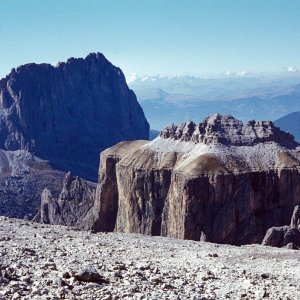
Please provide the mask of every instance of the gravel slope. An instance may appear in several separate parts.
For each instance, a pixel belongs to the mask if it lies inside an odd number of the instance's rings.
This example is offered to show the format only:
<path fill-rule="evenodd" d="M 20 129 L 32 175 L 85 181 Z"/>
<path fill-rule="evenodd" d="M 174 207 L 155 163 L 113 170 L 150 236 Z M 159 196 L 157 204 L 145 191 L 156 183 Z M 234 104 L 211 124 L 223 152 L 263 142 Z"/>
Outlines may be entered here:
<path fill-rule="evenodd" d="M 41 225 L 22 220 L 10 219 L 0 216 L 0 299 L 168 299 L 300 299 L 300 251 L 274 248 L 252 245 L 239 247 L 157 237 L 143 236 L 134 234 L 104 233 L 96 233 L 77 231 L 69 227 Z"/>
<path fill-rule="evenodd" d="M 60 193 L 65 172 L 54 169 L 49 161 L 43 160 L 24 150 L 8 151 L 0 149 L 0 215 L 17 218 L 32 219 L 36 214 L 40 205 L 41 194 L 45 187 L 50 188 L 54 195 Z"/>

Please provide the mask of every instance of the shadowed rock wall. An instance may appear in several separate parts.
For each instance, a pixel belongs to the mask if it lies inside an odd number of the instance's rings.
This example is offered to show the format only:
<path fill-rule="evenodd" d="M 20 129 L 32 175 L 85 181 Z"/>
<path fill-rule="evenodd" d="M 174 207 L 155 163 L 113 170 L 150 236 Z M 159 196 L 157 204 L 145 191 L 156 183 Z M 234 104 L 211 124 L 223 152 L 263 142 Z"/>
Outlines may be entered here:
<path fill-rule="evenodd" d="M 122 71 L 113 65 L 100 53 L 93 53 L 84 58 L 71 58 L 66 62 L 60 63 L 55 67 L 48 64 L 27 64 L 14 69 L 8 76 L 0 81 L 0 148 L 7 150 L 13 150 L 26 149 L 41 158 L 49 160 L 57 168 L 66 171 L 70 170 L 75 174 L 89 180 L 97 181 L 97 170 L 99 163 L 99 153 L 106 148 L 124 140 L 149 139 L 149 125 L 133 91 L 128 88 Z"/>

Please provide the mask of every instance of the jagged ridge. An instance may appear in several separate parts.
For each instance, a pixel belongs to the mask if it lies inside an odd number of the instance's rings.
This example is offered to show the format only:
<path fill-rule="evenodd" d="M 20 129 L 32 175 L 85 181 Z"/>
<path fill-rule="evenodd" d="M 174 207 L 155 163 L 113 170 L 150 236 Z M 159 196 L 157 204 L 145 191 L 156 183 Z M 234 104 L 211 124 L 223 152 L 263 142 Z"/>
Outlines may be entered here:
<path fill-rule="evenodd" d="M 188 141 L 192 141 L 196 143 L 213 144 L 221 143 L 227 145 L 234 145 L 238 146 L 245 145 L 253 145 L 258 143 L 271 142 L 275 142 L 283 146 L 290 147 L 295 147 L 297 144 L 292 135 L 281 130 L 270 121 L 264 121 L 258 122 L 254 120 L 250 121 L 245 124 L 241 121 L 229 115 L 225 116 L 219 114 L 215 114 L 205 119 L 198 125 L 192 121 L 185 122 L 178 126 L 174 124 L 168 126 L 160 132 L 160 137 L 166 139 L 170 138 L 175 140 Z"/>

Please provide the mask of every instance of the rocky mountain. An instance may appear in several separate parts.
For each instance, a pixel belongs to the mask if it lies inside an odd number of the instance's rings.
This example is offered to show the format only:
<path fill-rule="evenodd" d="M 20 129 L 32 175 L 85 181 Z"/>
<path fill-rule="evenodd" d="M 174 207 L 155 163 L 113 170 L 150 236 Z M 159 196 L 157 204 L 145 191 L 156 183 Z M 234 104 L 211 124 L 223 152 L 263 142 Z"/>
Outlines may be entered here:
<path fill-rule="evenodd" d="M 96 182 L 98 170 L 100 152 L 118 142 L 125 140 L 148 139 L 149 135 L 149 125 L 133 91 L 128 88 L 122 71 L 113 65 L 100 53 L 93 53 L 84 58 L 71 58 L 55 67 L 48 64 L 27 64 L 12 70 L 8 76 L 0 80 L 0 214 L 13 217 L 24 217 L 31 218 L 35 215 L 40 204 L 41 193 L 47 186 L 51 191 L 51 197 L 58 198 L 61 192 L 64 173 L 70 170 L 75 175 Z"/>
<path fill-rule="evenodd" d="M 300 203 L 300 150 L 299 145 L 290 134 L 283 132 L 270 121 L 260 122 L 251 121 L 245 124 L 233 117 L 215 114 L 198 124 L 187 122 L 179 126 L 173 125 L 162 130 L 159 137 L 152 141 L 144 141 L 122 142 L 102 152 L 98 184 L 91 222 L 84 222 L 83 227 L 101 231 L 115 231 L 167 236 L 175 238 L 199 240 L 231 244 L 260 243 L 269 227 L 289 224 L 294 206 Z"/>
<path fill-rule="evenodd" d="M 283 130 L 289 132 L 294 135 L 296 140 L 299 141 L 300 141 L 300 111 L 296 112 L 294 112 L 286 115 L 280 118 L 274 122 L 276 126 L 280 127 Z"/>
<path fill-rule="evenodd" d="M 27 150 L 42 159 L 49 160 L 55 168 L 63 170 L 71 170 L 74 174 L 90 180 L 97 181 L 97 170 L 99 163 L 99 153 L 106 148 L 124 140 L 148 139 L 149 133 L 149 125 L 133 91 L 128 88 L 122 71 L 113 65 L 100 53 L 93 53 L 84 58 L 71 58 L 55 67 L 48 64 L 27 64 L 12 70 L 8 76 L 0 80 L 0 148 L 8 151 Z"/>

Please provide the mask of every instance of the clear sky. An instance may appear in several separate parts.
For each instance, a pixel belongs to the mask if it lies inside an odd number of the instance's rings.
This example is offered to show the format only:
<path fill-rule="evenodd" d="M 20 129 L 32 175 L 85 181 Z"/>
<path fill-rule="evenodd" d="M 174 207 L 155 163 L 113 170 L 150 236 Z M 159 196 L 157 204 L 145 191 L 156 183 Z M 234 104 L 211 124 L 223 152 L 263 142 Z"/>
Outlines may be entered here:
<path fill-rule="evenodd" d="M 8 73 L 12 67 L 29 62 L 47 62 L 55 64 L 72 56 L 81 58 L 91 52 L 101 52 L 113 63 L 123 69 L 124 73 L 154 74 L 196 74 L 219 73 L 227 70 L 238 71 L 245 70 L 253 72 L 272 72 L 288 66 L 300 68 L 300 0 L 194 0 L 94 0 L 0 0 L 0 78 Z"/>

